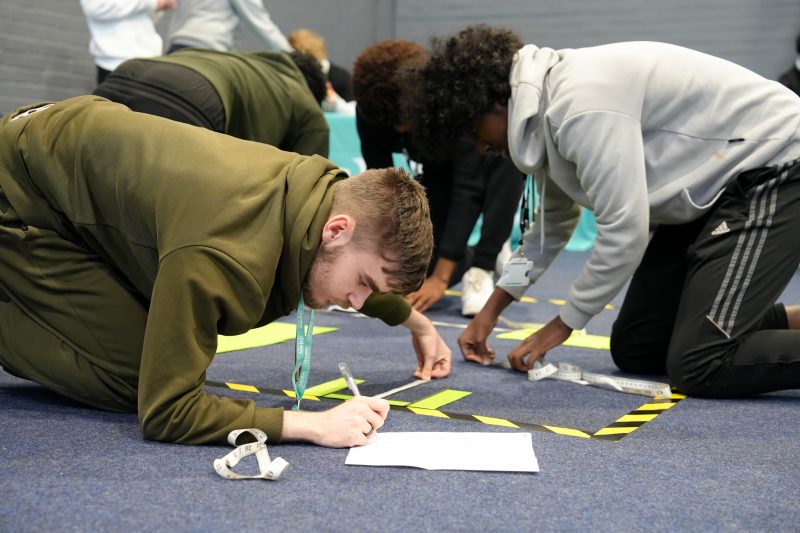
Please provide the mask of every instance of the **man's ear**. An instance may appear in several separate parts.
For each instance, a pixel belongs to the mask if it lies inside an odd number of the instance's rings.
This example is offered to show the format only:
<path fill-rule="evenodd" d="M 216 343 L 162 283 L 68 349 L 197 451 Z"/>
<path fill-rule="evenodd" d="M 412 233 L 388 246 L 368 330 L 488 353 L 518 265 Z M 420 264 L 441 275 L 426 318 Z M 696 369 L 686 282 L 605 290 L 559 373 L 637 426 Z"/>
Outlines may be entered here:
<path fill-rule="evenodd" d="M 356 221 L 352 216 L 344 214 L 339 214 L 330 217 L 323 226 L 322 235 L 322 242 L 330 246 L 337 246 L 347 244 L 352 238 L 356 225 Z"/>

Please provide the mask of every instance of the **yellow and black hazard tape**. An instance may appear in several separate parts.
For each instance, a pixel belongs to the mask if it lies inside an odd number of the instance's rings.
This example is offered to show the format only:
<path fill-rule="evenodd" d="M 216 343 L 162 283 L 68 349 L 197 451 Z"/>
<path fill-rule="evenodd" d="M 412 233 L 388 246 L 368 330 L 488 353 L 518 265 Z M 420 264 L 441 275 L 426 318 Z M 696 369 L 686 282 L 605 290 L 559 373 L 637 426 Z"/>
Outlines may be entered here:
<path fill-rule="evenodd" d="M 447 390 L 415 402 L 389 400 L 390 408 L 395 411 L 408 412 L 419 415 L 450 419 L 470 421 L 490 425 L 545 432 L 574 437 L 612 441 L 619 441 L 676 404 L 686 396 L 673 391 L 671 398 L 654 399 L 621 417 L 608 426 L 594 432 L 578 429 L 510 420 L 490 416 L 467 414 L 445 411 L 435 408 L 438 402 L 434 399 L 444 393 L 449 393 L 447 403 L 472 393 L 462 391 Z M 323 400 L 338 401 L 345 401 L 353 397 L 335 392 L 343 388 L 335 381 L 309 388 L 303 397 L 304 400 L 319 401 Z M 262 395 L 295 397 L 295 392 L 286 390 L 258 388 L 252 385 L 225 382 L 207 381 L 207 386 Z"/>
<path fill-rule="evenodd" d="M 633 432 L 646 423 L 654 419 L 660 414 L 673 407 L 686 396 L 679 393 L 673 387 L 671 398 L 655 399 L 621 417 L 611 424 L 593 433 L 591 437 L 605 440 L 618 441 Z"/>

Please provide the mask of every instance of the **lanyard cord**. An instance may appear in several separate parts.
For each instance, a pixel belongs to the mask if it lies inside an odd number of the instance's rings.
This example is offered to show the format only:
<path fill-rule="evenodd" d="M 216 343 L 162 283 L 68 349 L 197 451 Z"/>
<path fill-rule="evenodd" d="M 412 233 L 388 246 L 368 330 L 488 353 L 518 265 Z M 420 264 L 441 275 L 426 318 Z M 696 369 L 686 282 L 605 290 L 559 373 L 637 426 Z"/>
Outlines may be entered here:
<path fill-rule="evenodd" d="M 295 350 L 295 365 L 292 375 L 292 379 L 295 396 L 295 404 L 291 410 L 299 410 L 300 402 L 307 386 L 310 372 L 314 322 L 314 309 L 309 309 L 309 322 L 306 328 L 304 317 L 305 306 L 302 294 L 298 303 L 297 312 L 296 343 Z"/>
<path fill-rule="evenodd" d="M 519 220 L 521 233 L 520 240 L 520 248 L 522 248 L 524 240 L 523 238 L 533 221 L 534 216 L 531 212 L 531 209 L 533 201 L 533 183 L 532 176 L 530 174 L 524 177 L 525 182 L 523 187 L 522 200 L 520 206 L 520 213 Z"/>

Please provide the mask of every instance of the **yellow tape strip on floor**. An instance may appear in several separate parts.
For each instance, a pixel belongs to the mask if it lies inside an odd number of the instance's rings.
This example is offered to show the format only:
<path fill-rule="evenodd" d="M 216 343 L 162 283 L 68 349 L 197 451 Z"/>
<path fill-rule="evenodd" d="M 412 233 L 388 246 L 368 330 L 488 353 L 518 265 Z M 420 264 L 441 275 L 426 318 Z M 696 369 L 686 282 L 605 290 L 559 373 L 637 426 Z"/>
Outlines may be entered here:
<path fill-rule="evenodd" d="M 539 303 L 539 299 L 533 297 L 523 296 L 518 300 L 522 303 Z M 546 301 L 551 304 L 561 306 L 565 305 L 566 301 L 562 299 L 547 299 Z M 452 296 L 462 296 L 462 291 L 452 290 L 449 289 L 445 291 L 445 295 Z M 616 308 L 611 304 L 606 304 L 604 309 L 611 310 Z"/>
<path fill-rule="evenodd" d="M 274 322 L 265 326 L 251 330 L 245 334 L 234 336 L 226 336 L 222 335 L 218 336 L 218 344 L 217 353 L 221 353 L 258 347 L 284 342 L 290 340 L 294 340 L 296 335 L 296 325 L 282 322 Z M 313 332 L 314 335 L 322 334 L 338 330 L 334 327 L 323 327 L 315 326 Z"/>
<path fill-rule="evenodd" d="M 302 400 L 305 400 L 320 401 L 320 397 L 310 395 L 306 392 L 302 395 Z M 296 394 L 294 391 L 286 390 L 281 391 L 287 396 L 291 398 L 296 398 Z"/>
<path fill-rule="evenodd" d="M 416 414 L 427 416 L 430 416 L 444 418 L 449 418 L 449 416 L 441 411 L 433 409 L 427 409 L 409 406 L 404 407 L 408 410 Z"/>
<path fill-rule="evenodd" d="M 304 394 L 304 396 L 309 394 L 315 396 L 323 396 L 349 388 L 344 378 L 339 378 L 334 380 L 326 382 L 307 388 Z M 356 384 L 364 383 L 364 379 L 355 379 Z"/>
<path fill-rule="evenodd" d="M 230 383 L 226 382 L 225 385 L 227 385 L 230 389 L 234 390 L 247 392 L 260 393 L 259 389 L 251 385 L 240 384 L 234 383 Z"/>
<path fill-rule="evenodd" d="M 544 425 L 543 427 L 552 432 L 555 433 L 568 436 L 573 436 L 583 438 L 591 438 L 591 435 L 583 431 L 575 429 L 570 428 L 566 428 L 554 426 Z"/>
<path fill-rule="evenodd" d="M 665 411 L 673 407 L 686 396 L 674 392 L 669 399 L 657 400 L 652 401 L 621 417 L 608 426 L 599 430 L 593 434 L 594 437 L 603 438 L 613 438 L 613 440 L 617 440 L 633 432 L 647 422 L 652 420 Z"/>
<path fill-rule="evenodd" d="M 471 394 L 471 392 L 456 390 L 446 389 L 423 399 L 409 404 L 409 408 L 429 409 L 438 409 L 446 405 L 457 401 Z"/>
<path fill-rule="evenodd" d="M 519 426 L 507 420 L 503 419 L 485 416 L 477 415 L 473 415 L 474 418 L 480 422 L 490 425 L 494 425 L 506 427 L 519 428 Z"/>
<path fill-rule="evenodd" d="M 610 337 L 589 334 L 582 331 L 576 330 L 571 335 L 563 344 L 568 346 L 610 351 Z M 502 333 L 497 335 L 497 339 L 514 340 L 520 341 L 524 340 L 544 325 L 531 323 L 528 328 Z"/>
<path fill-rule="evenodd" d="M 442 411 L 437 408 L 455 402 L 472 392 L 448 389 L 413 403 L 389 400 L 392 409 L 413 413 L 418 415 L 449 419 L 472 421 L 488 425 L 507 427 L 524 430 L 534 430 L 581 438 L 594 438 L 604 440 L 618 441 L 652 420 L 684 399 L 685 395 L 673 393 L 670 399 L 653 400 L 619 418 L 611 424 L 593 433 L 578 429 L 516 421 L 483 415 L 458 413 Z M 294 391 L 275 389 L 259 389 L 254 386 L 227 382 L 223 383 L 208 381 L 207 385 L 213 387 L 222 387 L 234 390 L 259 394 L 282 395 L 294 398 Z M 326 394 L 310 395 L 306 392 L 304 399 L 319 401 L 324 399 L 338 401 L 348 401 L 353 396 L 331 392 Z M 337 379 L 311 388 L 319 391 L 330 390 L 338 386 L 338 382 L 343 380 Z"/>

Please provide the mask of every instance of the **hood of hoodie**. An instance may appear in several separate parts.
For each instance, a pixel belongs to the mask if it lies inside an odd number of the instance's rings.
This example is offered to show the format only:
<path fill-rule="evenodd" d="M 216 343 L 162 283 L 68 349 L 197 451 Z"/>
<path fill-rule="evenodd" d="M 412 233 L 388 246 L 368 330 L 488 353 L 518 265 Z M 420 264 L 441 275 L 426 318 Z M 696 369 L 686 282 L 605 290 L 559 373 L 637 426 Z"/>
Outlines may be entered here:
<path fill-rule="evenodd" d="M 509 154 L 516 166 L 521 170 L 530 174 L 544 167 L 546 163 L 546 150 L 542 125 L 546 107 L 545 80 L 550 70 L 560 59 L 557 52 L 550 48 L 539 48 L 534 45 L 526 45 L 514 55 L 510 75 L 511 96 L 508 102 L 508 132 Z"/>

